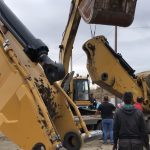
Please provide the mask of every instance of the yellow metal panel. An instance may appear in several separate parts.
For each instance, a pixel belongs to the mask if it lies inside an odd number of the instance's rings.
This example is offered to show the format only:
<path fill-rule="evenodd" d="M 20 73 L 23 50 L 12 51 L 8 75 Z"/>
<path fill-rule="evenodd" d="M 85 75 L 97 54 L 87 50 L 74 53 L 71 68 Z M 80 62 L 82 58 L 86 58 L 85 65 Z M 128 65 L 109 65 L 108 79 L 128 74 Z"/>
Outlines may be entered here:
<path fill-rule="evenodd" d="M 128 73 L 121 65 L 118 60 L 118 59 L 115 58 L 105 45 L 105 42 L 107 42 L 103 36 L 99 36 L 87 41 L 84 45 L 84 50 L 86 51 L 88 58 L 88 60 L 87 67 L 93 82 L 96 83 L 109 91 L 114 94 L 120 97 L 126 91 L 132 91 L 134 95 L 138 96 L 142 96 L 142 92 L 139 86 L 137 86 L 136 80 L 133 79 Z M 106 81 L 102 80 L 102 76 L 104 73 L 108 75 L 108 77 Z"/>
<path fill-rule="evenodd" d="M 52 132 L 51 134 L 50 132 L 51 138 L 53 133 L 55 133 L 52 123 L 49 127 L 44 126 L 43 122 L 42 122 L 38 107 L 35 100 L 35 97 L 33 97 L 33 94 L 27 85 L 27 82 L 25 82 L 25 78 L 17 68 L 16 64 L 7 56 L 3 48 L 2 47 L 2 41 L 0 41 L 0 66 L 1 68 L 0 72 L 1 76 L 0 77 L 1 81 L 0 90 L 0 98 L 1 96 L 0 103 L 0 131 L 2 132 L 8 137 L 22 148 L 25 150 L 29 150 L 32 149 L 35 144 L 39 143 L 43 143 L 48 150 L 51 149 L 56 149 L 56 142 L 53 143 L 47 133 L 48 129 Z"/>
<path fill-rule="evenodd" d="M 83 48 L 86 53 L 88 58 L 87 63 L 87 68 L 93 82 L 99 85 L 113 94 L 121 98 L 124 92 L 129 91 L 133 92 L 134 96 L 134 101 L 136 101 L 137 96 L 143 96 L 145 100 L 144 101 L 144 111 L 149 112 L 150 112 L 150 89 L 148 85 L 150 79 L 149 72 L 144 72 L 140 74 L 137 75 L 137 78 L 135 78 L 128 73 L 126 69 L 122 66 L 118 58 L 115 57 L 112 53 L 110 49 L 109 50 L 110 46 L 108 46 L 108 41 L 102 36 L 98 36 L 91 39 L 84 44 Z M 106 79 L 101 79 L 104 74 L 108 76 L 105 76 Z"/>
<path fill-rule="evenodd" d="M 12 90 L 12 96 L 11 93 L 8 100 L 11 104 L 11 99 L 16 99 L 17 96 L 17 102 L 16 102 L 12 100 L 14 103 L 14 105 L 12 105 L 15 109 L 19 109 L 20 107 L 20 103 L 24 102 L 28 106 L 23 108 L 23 106 L 22 106 L 22 110 L 26 112 L 27 111 L 28 111 L 28 115 L 26 116 L 25 117 L 32 121 L 29 125 L 22 123 L 22 127 L 24 124 L 27 128 L 24 127 L 26 132 L 24 133 L 30 133 L 29 126 L 31 127 L 37 124 L 37 128 L 40 124 L 40 129 L 39 128 L 36 132 L 35 130 L 34 133 L 39 133 L 39 140 L 41 135 L 40 130 L 44 134 L 48 134 L 51 136 L 46 137 L 48 141 L 53 135 L 54 131 L 54 136 L 59 134 L 62 140 L 63 140 L 65 135 L 69 132 L 74 132 L 79 135 L 79 130 L 77 127 L 75 121 L 74 123 L 74 118 L 67 102 L 62 92 L 58 90 L 55 86 L 49 84 L 49 83 L 40 65 L 34 63 L 26 56 L 22 47 L 18 42 L 11 34 L 9 31 L 6 35 L 9 40 L 11 44 L 11 45 L 12 50 L 13 48 L 14 54 L 12 52 L 12 58 L 8 58 L 8 62 L 9 60 L 11 62 L 10 67 L 14 66 L 11 61 L 11 60 L 14 56 L 16 58 L 14 58 L 17 64 L 17 69 L 16 68 L 16 66 L 12 68 L 12 73 L 15 70 L 17 70 L 16 73 L 19 76 L 15 78 L 13 77 L 9 80 L 5 86 L 8 90 L 8 84 L 13 84 L 13 86 L 17 84 L 17 88 L 18 92 L 14 95 L 15 91 L 15 89 Z M 41 113 L 37 114 L 38 113 L 32 112 L 34 109 L 39 110 L 37 101 L 36 99 L 34 103 L 38 106 L 31 105 L 31 109 L 29 106 L 30 105 L 31 101 L 34 101 L 35 96 L 40 100 L 39 103 L 45 111 L 43 112 L 42 113 L 49 116 L 48 121 L 52 123 L 47 127 L 49 129 L 43 129 L 46 127 L 41 126 L 42 122 L 43 121 L 35 120 L 34 122 L 33 118 L 35 116 L 38 117 Z M 26 87 L 34 96 L 29 101 L 25 101 L 24 95 L 19 88 L 23 83 Z M 17 118 L 15 117 L 18 115 L 23 111 L 19 112 L 15 111 L 12 109 L 13 113 L 15 113 L 16 114 L 13 120 Z M 57 143 L 57 141 L 53 143 L 49 144 L 46 140 L 46 145 L 50 145 L 55 146 Z M 31 118 L 32 119 L 28 118 L 28 117 L 30 111 L 34 114 L 34 116 L 30 116 Z M 20 143 L 22 141 L 17 141 L 17 143 L 24 146 L 24 142 Z M 9 134 L 13 128 L 13 125 L 12 127 L 8 132 L 9 138 L 11 135 Z M 20 77 L 22 82 L 18 85 L 18 83 L 19 79 Z M 13 136 L 12 140 L 16 140 L 17 139 Z M 33 140 L 37 141 L 38 136 Z M 48 132 L 52 130 L 53 131 L 52 134 Z M 41 140 L 45 140 L 41 136 Z M 8 107 L 4 110 L 8 110 L 9 107 Z M 69 121 L 69 124 L 65 123 Z M 22 101 L 23 102 L 18 102 L 18 101 Z M 32 109 L 32 107 L 36 107 Z M 16 132 L 16 128 L 14 128 L 15 130 Z M 58 139 L 58 143 L 59 145 L 59 141 Z M 4 85 L 6 82 L 5 80 Z M 27 109 L 30 108 L 31 110 Z M 13 80 L 13 82 L 10 81 Z M 23 99 L 24 101 L 21 100 Z M 42 117 L 41 115 L 40 118 Z M 31 135 L 32 137 L 32 132 Z"/>
<path fill-rule="evenodd" d="M 55 90 L 55 92 L 54 99 L 57 100 L 57 107 L 58 117 L 57 117 L 53 120 L 55 125 L 57 129 L 59 134 L 60 134 L 62 139 L 63 139 L 66 133 L 67 132 L 68 132 L 72 131 L 77 133 L 78 134 L 79 134 L 79 130 L 78 132 L 77 127 L 74 121 L 74 117 L 71 111 L 68 103 L 66 98 L 62 92 L 58 90 Z"/>
<path fill-rule="evenodd" d="M 0 128 L 2 132 L 16 143 L 19 144 L 20 147 L 26 150 L 32 149 L 35 144 L 38 143 L 43 143 L 47 148 L 48 149 L 55 149 L 50 141 L 49 142 L 46 134 L 42 128 L 42 124 L 41 124 L 39 119 L 38 118 L 38 113 L 36 109 L 35 105 L 32 100 L 33 100 L 32 96 L 28 93 L 25 92 L 28 92 L 26 88 L 23 88 L 22 90 L 24 94 L 24 96 L 20 99 L 15 95 L 11 97 L 11 98 L 9 101 L 1 111 L 1 113 L 5 114 L 6 118 L 9 120 L 18 120 L 18 122 L 14 123 L 9 123 L 11 124 L 4 123 Z"/>

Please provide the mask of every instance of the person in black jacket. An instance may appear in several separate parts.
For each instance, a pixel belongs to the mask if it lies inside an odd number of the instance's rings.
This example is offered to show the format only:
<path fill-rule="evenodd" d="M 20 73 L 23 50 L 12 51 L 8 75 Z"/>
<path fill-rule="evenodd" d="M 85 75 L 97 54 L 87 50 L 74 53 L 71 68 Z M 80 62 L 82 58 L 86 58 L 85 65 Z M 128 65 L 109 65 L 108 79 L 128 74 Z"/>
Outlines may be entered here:
<path fill-rule="evenodd" d="M 108 96 L 104 96 L 104 99 L 102 104 L 100 104 L 97 110 L 96 114 L 101 113 L 102 121 L 103 137 L 104 144 L 107 144 L 107 136 L 109 132 L 110 138 L 110 143 L 112 144 L 114 143 L 113 136 L 113 111 L 115 111 L 115 109 L 116 109 L 114 105 L 110 103 L 109 102 Z"/>
<path fill-rule="evenodd" d="M 117 144 L 119 138 L 119 150 L 143 150 L 143 146 L 147 149 L 145 150 L 149 150 L 149 140 L 148 133 L 146 128 L 146 124 L 144 118 L 143 113 L 137 109 L 132 105 L 133 98 L 133 94 L 130 92 L 125 92 L 123 98 L 124 104 L 125 102 L 124 106 L 119 109 L 118 110 L 115 115 L 114 120 L 114 127 L 113 131 L 114 135 L 114 143 L 113 150 L 116 150 L 117 148 Z"/>
<path fill-rule="evenodd" d="M 92 105 L 90 105 L 91 110 L 92 109 L 96 109 L 97 105 L 96 98 L 95 100 L 94 96 L 92 92 L 90 95 L 90 101 Z"/>

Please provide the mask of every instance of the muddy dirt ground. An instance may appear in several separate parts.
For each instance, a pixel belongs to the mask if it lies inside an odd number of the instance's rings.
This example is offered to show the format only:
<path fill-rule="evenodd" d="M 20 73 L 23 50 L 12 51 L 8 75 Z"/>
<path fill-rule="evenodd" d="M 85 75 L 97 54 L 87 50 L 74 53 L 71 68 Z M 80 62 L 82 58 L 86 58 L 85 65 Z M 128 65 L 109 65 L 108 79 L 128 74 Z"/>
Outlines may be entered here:
<path fill-rule="evenodd" d="M 112 150 L 112 145 L 103 145 L 101 140 L 97 140 L 84 144 L 81 150 Z M 0 139 L 0 150 L 20 150 L 19 147 L 14 144 L 6 138 L 3 136 L 1 136 Z M 63 150 L 65 150 L 64 148 Z"/>
<path fill-rule="evenodd" d="M 83 145 L 84 146 L 80 149 L 83 150 L 112 150 L 112 145 L 108 144 L 107 145 L 103 145 L 102 140 L 94 140 L 96 141 L 89 142 Z M 5 137 L 6 136 L 0 135 L 0 150 L 20 150 L 19 147 L 14 144 Z"/>

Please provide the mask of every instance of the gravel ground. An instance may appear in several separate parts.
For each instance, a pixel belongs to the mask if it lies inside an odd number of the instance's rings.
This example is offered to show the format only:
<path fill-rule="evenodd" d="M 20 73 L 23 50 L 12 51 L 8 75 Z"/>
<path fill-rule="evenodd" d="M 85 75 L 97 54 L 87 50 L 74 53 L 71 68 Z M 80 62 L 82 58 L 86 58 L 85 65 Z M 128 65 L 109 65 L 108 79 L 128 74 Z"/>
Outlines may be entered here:
<path fill-rule="evenodd" d="M 13 143 L 10 141 L 5 137 L 1 135 L 0 136 L 0 150 L 19 150 L 18 146 L 17 146 Z"/>
<path fill-rule="evenodd" d="M 112 148 L 113 146 L 109 144 L 105 145 L 103 144 L 101 140 L 96 140 L 85 144 L 81 150 L 112 150 Z"/>
<path fill-rule="evenodd" d="M 110 150 L 112 149 L 112 145 L 103 145 L 101 140 L 94 140 L 96 141 L 89 142 L 83 145 L 84 146 L 80 149 L 83 150 Z M 19 147 L 7 139 L 5 136 L 1 135 L 0 136 L 0 150 L 20 150 Z"/>
<path fill-rule="evenodd" d="M 108 144 L 107 145 L 103 145 L 102 140 L 94 140 L 96 141 L 89 142 L 83 145 L 84 146 L 80 149 L 83 150 L 112 150 L 112 145 Z M 0 135 L 0 150 L 21 150 L 17 147 L 19 146 L 17 146 L 10 141 L 5 137 L 2 135 Z"/>

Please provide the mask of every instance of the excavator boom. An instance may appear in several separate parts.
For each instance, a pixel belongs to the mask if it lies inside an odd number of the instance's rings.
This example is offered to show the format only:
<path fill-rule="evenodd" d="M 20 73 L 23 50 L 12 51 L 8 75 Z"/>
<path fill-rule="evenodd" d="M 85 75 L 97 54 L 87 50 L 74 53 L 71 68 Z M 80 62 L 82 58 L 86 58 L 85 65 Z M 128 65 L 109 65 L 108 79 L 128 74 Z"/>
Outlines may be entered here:
<path fill-rule="evenodd" d="M 84 121 L 83 120 L 77 107 L 65 92 L 55 81 L 61 80 L 68 71 L 69 61 L 71 55 L 75 37 L 81 17 L 78 9 L 79 7 L 81 15 L 85 11 L 81 9 L 84 4 L 84 0 L 72 0 L 72 7 L 65 33 L 60 49 L 60 57 L 65 67 L 65 71 L 63 65 L 55 62 L 48 57 L 48 47 L 40 40 L 35 38 L 31 33 L 5 4 L 2 0 L 0 0 L 0 73 L 0 94 L 1 98 L 0 103 L 0 130 L 9 138 L 20 146 L 23 150 L 37 150 L 41 149 L 48 150 L 52 150 L 59 149 L 62 145 L 69 149 L 80 149 L 82 142 L 80 129 L 76 125 L 73 115 L 69 106 L 73 107 L 76 114 L 79 119 L 79 125 L 85 133 L 84 138 L 86 141 L 100 135 L 99 131 L 93 134 L 88 131 Z M 132 9 L 129 2 L 136 4 L 136 1 L 132 0 L 127 1 L 123 0 L 120 1 L 116 0 L 115 6 L 111 1 L 100 3 L 100 0 L 96 1 L 91 1 L 92 7 L 92 15 L 89 19 L 89 23 L 100 23 L 127 26 L 133 21 L 134 10 L 130 13 Z M 106 8 L 99 13 L 99 9 L 96 9 L 95 4 L 100 4 L 100 8 L 105 8 L 103 5 L 106 4 Z M 119 16 L 119 20 L 124 19 L 120 23 L 116 22 L 114 16 Z M 103 19 L 110 16 L 110 12 L 114 15 L 111 19 L 107 18 L 105 21 Z M 121 8 L 119 9 L 120 6 L 125 6 L 125 11 Z M 120 12 L 124 12 L 125 16 L 119 14 Z M 126 17 L 130 20 L 126 22 Z M 69 121 L 69 125 L 65 123 Z M 95 12 L 98 13 L 95 17 Z M 128 16 L 128 11 L 131 15 Z M 99 20 L 99 15 L 102 18 Z M 110 21 L 114 20 L 114 22 Z"/>
<path fill-rule="evenodd" d="M 72 57 L 72 53 L 74 41 L 77 33 L 81 18 L 81 17 L 88 23 L 103 24 L 107 25 L 124 26 L 129 26 L 132 22 L 134 18 L 135 7 L 136 5 L 136 0 L 83 0 L 72 0 L 71 3 L 71 7 L 69 16 L 65 31 L 64 32 L 63 38 L 60 46 L 60 50 L 59 59 L 62 64 L 64 64 L 65 72 L 66 73 L 68 74 L 64 79 L 61 86 L 68 90 L 65 90 L 68 95 L 69 95 L 80 108 L 81 115 L 86 114 L 92 113 L 96 110 L 93 111 L 84 109 L 84 105 L 85 106 L 87 107 L 91 105 L 92 105 L 90 99 L 90 94 L 88 78 L 82 78 L 86 82 L 81 82 L 84 81 L 78 78 L 73 78 L 72 73 L 69 73 L 68 72 L 69 70 L 70 58 Z M 130 70 L 128 71 L 132 74 L 133 70 L 130 66 L 126 65 L 126 67 Z M 122 59 L 122 63 L 125 64 L 123 61 Z M 119 92 L 118 95 L 120 95 Z M 72 81 L 71 79 L 72 76 Z"/>
<path fill-rule="evenodd" d="M 123 93 L 127 91 L 132 91 L 134 95 L 135 101 L 137 96 L 143 96 L 145 100 L 143 105 L 146 112 L 150 112 L 150 72 L 143 73 L 136 75 L 135 76 L 134 71 L 130 66 L 123 58 L 120 54 L 116 53 L 110 46 L 108 42 L 104 36 L 97 36 L 92 39 L 88 40 L 83 46 L 83 50 L 86 52 L 87 56 L 87 68 L 93 82 L 120 98 L 122 98 Z"/>
<path fill-rule="evenodd" d="M 71 3 L 71 7 L 69 16 L 68 20 L 64 34 L 60 47 L 60 50 L 59 59 L 62 64 L 64 64 L 66 74 L 67 72 L 68 74 L 69 64 L 70 58 L 71 58 L 74 41 L 77 33 L 80 22 L 81 16 L 87 23 L 111 25 L 117 26 L 121 26 L 125 27 L 131 25 L 132 22 L 134 18 L 134 16 L 136 5 L 136 0 L 72 0 Z"/>
<path fill-rule="evenodd" d="M 88 131 L 77 107 L 60 86 L 55 81 L 61 80 L 64 75 L 64 69 L 62 64 L 58 64 L 50 59 L 48 56 L 48 47 L 40 40 L 35 38 L 31 33 L 20 21 L 6 5 L 2 0 L 0 0 L 0 69 L 0 94 L 1 98 L 0 103 L 0 131 L 17 144 L 24 150 L 37 150 L 41 149 L 46 150 L 54 150 L 59 149 L 62 145 L 68 149 L 80 149 L 83 139 L 92 139 L 93 135 Z M 70 108 L 69 104 L 73 107 L 79 119 L 79 125 L 85 133 L 82 140 L 80 130 L 77 126 Z M 69 121 L 69 125 L 65 123 Z"/>
<path fill-rule="evenodd" d="M 36 39 L 32 34 L 23 24 L 14 14 L 5 4 L 3 1 L 0 1 L 0 11 L 1 15 L 0 16 L 0 20 L 5 26 L 13 35 L 19 42 L 23 47 L 25 52 L 30 59 L 34 62 L 39 63 L 42 65 L 46 75 L 50 82 L 51 83 L 52 83 L 61 79 L 64 77 L 64 70 L 63 65 L 59 64 L 57 64 L 54 62 L 47 56 L 48 54 L 49 49 L 48 48 L 40 39 Z M 52 67 L 49 69 L 48 65 Z M 53 77 L 52 74 L 52 70 L 53 72 Z M 50 70 L 51 72 L 47 71 Z"/>

